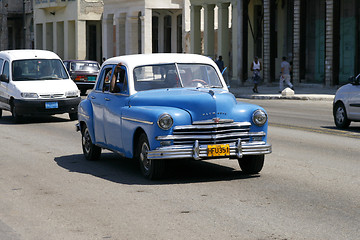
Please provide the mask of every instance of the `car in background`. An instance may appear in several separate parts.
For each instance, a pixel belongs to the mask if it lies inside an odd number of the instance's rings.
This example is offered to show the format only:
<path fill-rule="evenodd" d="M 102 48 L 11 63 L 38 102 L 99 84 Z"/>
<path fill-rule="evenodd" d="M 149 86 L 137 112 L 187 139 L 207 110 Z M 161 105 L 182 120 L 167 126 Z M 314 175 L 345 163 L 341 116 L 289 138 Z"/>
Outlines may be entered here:
<path fill-rule="evenodd" d="M 161 178 L 165 172 L 166 161 L 173 159 L 192 159 L 196 160 L 213 159 L 237 159 L 241 168 L 244 173 L 255 174 L 262 170 L 264 162 L 264 155 L 271 153 L 271 145 L 267 141 L 268 120 L 266 111 L 260 106 L 237 101 L 230 92 L 215 62 L 208 57 L 192 54 L 141 54 L 110 58 L 103 63 L 95 87 L 79 105 L 77 130 L 82 133 L 82 147 L 85 158 L 89 160 L 99 160 L 102 149 L 107 149 L 117 153 L 126 158 L 131 158 L 139 162 L 142 174 L 147 178 L 152 179 Z"/>
<path fill-rule="evenodd" d="M 336 93 L 333 104 L 333 113 L 335 125 L 339 128 L 342 129 L 348 128 L 352 121 L 356 122 L 360 122 L 360 74 L 355 77 L 349 77 L 349 83 L 339 88 Z"/>
<path fill-rule="evenodd" d="M 11 112 L 13 117 L 16 121 L 20 120 L 23 116 L 32 115 L 50 115 L 68 113 L 71 120 L 76 120 L 78 115 L 77 113 L 78 105 L 81 100 L 79 89 L 70 78 L 66 70 L 62 61 L 58 55 L 50 51 L 40 50 L 6 50 L 0 52 L 0 118 L 4 109 Z"/>
<path fill-rule="evenodd" d="M 92 89 L 94 86 L 100 67 L 99 63 L 97 61 L 85 60 L 66 60 L 62 62 L 64 62 L 65 66 L 69 73 L 71 78 L 75 83 L 78 87 L 82 95 L 85 95 L 88 89 Z"/>

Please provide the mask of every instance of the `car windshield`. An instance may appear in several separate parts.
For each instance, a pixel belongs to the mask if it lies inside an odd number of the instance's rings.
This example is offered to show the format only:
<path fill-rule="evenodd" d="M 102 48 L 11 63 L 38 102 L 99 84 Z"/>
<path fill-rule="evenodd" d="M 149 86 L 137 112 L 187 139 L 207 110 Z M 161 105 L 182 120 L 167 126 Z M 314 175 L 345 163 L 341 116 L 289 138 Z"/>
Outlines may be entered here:
<path fill-rule="evenodd" d="M 203 64 L 177 64 L 173 64 L 151 65 L 136 67 L 134 70 L 134 85 L 136 91 L 141 91 L 154 89 L 167 88 L 182 88 L 186 87 L 207 88 L 222 88 L 223 86 L 221 81 L 215 69 L 211 65 Z"/>
<path fill-rule="evenodd" d="M 71 62 L 70 65 L 70 70 L 73 71 L 85 71 L 94 72 L 99 71 L 100 67 L 98 63 L 94 62 L 89 62 L 83 61 L 85 62 Z"/>
<path fill-rule="evenodd" d="M 44 80 L 50 80 L 67 79 L 68 76 L 64 67 L 60 59 L 28 59 L 26 60 L 21 60 L 13 61 L 12 66 L 13 81 Z"/>

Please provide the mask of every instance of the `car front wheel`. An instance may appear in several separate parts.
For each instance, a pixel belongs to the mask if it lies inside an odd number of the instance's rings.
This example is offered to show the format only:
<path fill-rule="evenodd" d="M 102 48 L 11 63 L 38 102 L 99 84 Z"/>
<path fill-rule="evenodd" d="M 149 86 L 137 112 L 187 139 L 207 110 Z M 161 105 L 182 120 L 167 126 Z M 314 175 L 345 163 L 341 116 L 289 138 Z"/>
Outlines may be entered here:
<path fill-rule="evenodd" d="M 138 143 L 136 148 L 135 157 L 139 162 L 141 171 L 143 175 L 147 178 L 152 180 L 154 179 L 158 179 L 162 177 L 165 171 L 165 163 L 163 159 L 148 159 L 147 157 L 147 153 L 150 149 L 147 137 L 144 133 L 140 135 Z"/>
<path fill-rule="evenodd" d="M 262 170 L 264 163 L 264 155 L 248 155 L 244 156 L 240 159 L 238 159 L 239 165 L 242 171 L 247 174 L 254 174 L 258 173 Z"/>
<path fill-rule="evenodd" d="M 345 107 L 343 103 L 340 102 L 336 104 L 334 110 L 334 121 L 336 126 L 341 129 L 345 129 L 345 128 L 349 127 L 351 121 L 347 118 L 347 115 Z"/>
<path fill-rule="evenodd" d="M 82 131 L 82 147 L 84 155 L 86 159 L 92 161 L 97 160 L 100 158 L 101 152 L 101 148 L 93 144 L 93 143 L 88 129 L 86 125 Z"/>

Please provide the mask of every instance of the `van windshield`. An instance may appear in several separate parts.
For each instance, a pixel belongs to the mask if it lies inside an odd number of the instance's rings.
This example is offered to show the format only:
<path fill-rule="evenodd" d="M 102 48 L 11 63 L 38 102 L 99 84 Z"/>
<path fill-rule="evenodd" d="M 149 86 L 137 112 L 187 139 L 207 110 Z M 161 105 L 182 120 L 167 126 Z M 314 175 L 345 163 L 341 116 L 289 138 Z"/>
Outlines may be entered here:
<path fill-rule="evenodd" d="M 27 59 L 25 60 L 19 60 L 13 61 L 12 66 L 12 77 L 13 81 L 44 80 L 50 80 L 69 79 L 66 71 L 60 59 Z"/>

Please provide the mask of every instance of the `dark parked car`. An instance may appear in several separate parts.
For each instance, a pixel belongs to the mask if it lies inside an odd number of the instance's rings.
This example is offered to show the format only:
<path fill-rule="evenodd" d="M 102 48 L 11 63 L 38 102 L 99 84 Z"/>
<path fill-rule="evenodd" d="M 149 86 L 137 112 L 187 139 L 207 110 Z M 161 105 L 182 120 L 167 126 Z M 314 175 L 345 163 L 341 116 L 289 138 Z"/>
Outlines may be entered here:
<path fill-rule="evenodd" d="M 72 79 L 76 84 L 81 92 L 82 95 L 85 95 L 87 90 L 93 88 L 96 80 L 96 78 L 99 72 L 100 67 L 99 63 L 95 61 L 85 60 L 65 60 L 64 63 Z"/>

